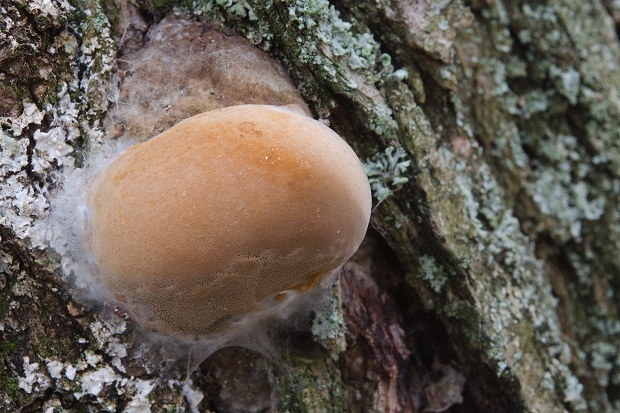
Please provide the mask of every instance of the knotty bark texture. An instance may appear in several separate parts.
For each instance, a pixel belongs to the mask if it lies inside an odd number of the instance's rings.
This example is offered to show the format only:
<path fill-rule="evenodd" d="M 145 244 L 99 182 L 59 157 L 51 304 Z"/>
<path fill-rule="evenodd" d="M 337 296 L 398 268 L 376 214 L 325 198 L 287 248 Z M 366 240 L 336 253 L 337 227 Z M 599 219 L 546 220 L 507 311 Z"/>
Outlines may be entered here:
<path fill-rule="evenodd" d="M 620 8 L 615 1 L 315 0 L 230 1 L 4 0 L 0 2 L 0 174 L 0 412 L 170 412 L 607 412 L 620 411 L 620 185 Z M 266 355 L 240 348 L 228 348 L 211 355 L 187 378 L 187 358 L 146 339 L 128 316 L 112 304 L 83 299 L 69 252 L 47 224 L 52 201 L 91 158 L 91 152 L 117 138 L 144 140 L 195 113 L 238 103 L 295 104 L 324 121 L 352 145 L 367 168 L 375 196 L 371 227 L 361 249 L 344 267 L 325 307 L 294 328 L 274 333 L 277 352 Z"/>

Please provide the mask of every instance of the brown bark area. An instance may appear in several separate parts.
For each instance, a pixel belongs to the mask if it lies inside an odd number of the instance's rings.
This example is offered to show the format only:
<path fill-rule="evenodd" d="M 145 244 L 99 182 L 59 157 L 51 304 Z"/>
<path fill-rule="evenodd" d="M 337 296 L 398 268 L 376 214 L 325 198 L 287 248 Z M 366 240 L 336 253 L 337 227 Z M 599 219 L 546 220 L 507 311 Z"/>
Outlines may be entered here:
<path fill-rule="evenodd" d="M 344 313 L 347 329 L 347 350 L 343 353 L 341 365 L 344 380 L 352 389 L 360 411 L 442 411 L 457 403 L 462 404 L 465 377 L 461 372 L 462 366 L 451 366 L 457 359 L 452 348 L 447 345 L 447 335 L 439 321 L 424 311 L 419 299 L 407 284 L 395 258 L 376 233 L 371 232 L 355 258 L 346 266 L 341 278 Z M 476 401 L 469 406 L 458 407 L 466 411 L 475 407 Z M 473 395 L 473 400 L 486 398 L 479 394 Z M 486 406 L 487 411 L 494 410 Z"/>

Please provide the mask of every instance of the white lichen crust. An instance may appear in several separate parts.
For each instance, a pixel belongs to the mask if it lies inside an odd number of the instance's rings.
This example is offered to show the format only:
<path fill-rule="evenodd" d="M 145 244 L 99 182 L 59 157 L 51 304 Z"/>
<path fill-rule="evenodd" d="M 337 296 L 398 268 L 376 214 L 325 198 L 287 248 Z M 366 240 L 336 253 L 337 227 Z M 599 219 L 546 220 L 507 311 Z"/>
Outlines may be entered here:
<path fill-rule="evenodd" d="M 58 37 L 62 43 L 56 45 L 75 59 L 68 62 L 68 67 L 59 69 L 71 72 L 74 79 L 69 83 L 60 83 L 52 100 L 35 103 L 27 100 L 22 103 L 22 113 L 16 117 L 0 117 L 2 128 L 0 140 L 1 148 L 0 175 L 8 183 L 0 188 L 0 224 L 12 229 L 19 238 L 27 238 L 33 247 L 42 247 L 45 235 L 37 222 L 47 214 L 52 189 L 62 184 L 62 170 L 73 168 L 78 137 L 95 144 L 102 134 L 95 119 L 105 111 L 109 104 L 108 97 L 117 85 L 111 82 L 115 63 L 114 52 L 114 42 L 110 37 L 107 19 L 100 10 L 93 12 L 89 9 L 77 10 L 65 2 L 40 1 L 29 4 L 31 9 L 57 21 L 61 15 L 64 21 L 69 15 L 83 13 L 84 20 L 73 31 L 81 36 L 82 46 L 79 50 L 74 36 L 62 34 Z"/>
<path fill-rule="evenodd" d="M 34 102 L 26 99 L 21 104 L 21 113 L 17 116 L 1 117 L 0 150 L 0 225 L 11 230 L 13 235 L 31 248 L 43 248 L 55 234 L 49 232 L 45 219 L 49 213 L 50 201 L 62 185 L 66 175 L 76 167 L 76 157 L 83 147 L 96 146 L 103 135 L 98 120 L 109 105 L 109 98 L 116 87 L 113 76 L 115 65 L 115 42 L 111 39 L 107 19 L 96 3 L 86 4 L 84 9 L 76 9 L 66 2 L 45 0 L 28 3 L 30 12 L 36 14 L 38 21 L 62 26 L 63 22 L 71 22 L 59 36 L 55 47 L 60 48 L 71 57 L 65 66 L 57 70 L 69 72 L 72 81 L 58 83 L 58 89 L 44 101 Z M 97 342 L 90 342 L 85 338 L 78 340 L 77 346 L 91 348 L 76 359 L 67 354 L 60 356 L 47 356 L 31 348 L 34 352 L 22 357 L 18 370 L 22 372 L 4 380 L 10 391 L 0 397 L 0 404 L 10 409 L 19 399 L 23 402 L 43 398 L 49 388 L 71 394 L 75 400 L 85 400 L 106 410 L 116 410 L 116 406 L 102 393 L 110 387 L 125 400 L 125 412 L 141 412 L 150 411 L 149 395 L 157 383 L 153 379 L 144 380 L 127 376 L 123 364 L 127 356 L 126 338 L 122 336 L 124 321 L 120 320 L 116 326 L 95 322 L 90 325 L 90 332 Z M 23 273 L 16 279 L 7 279 L 11 286 L 8 317 L 0 322 L 0 332 L 10 337 L 22 327 L 9 316 L 17 313 L 22 303 L 35 298 L 36 290 L 42 287 L 32 274 Z M 51 393 L 43 403 L 43 412 L 65 411 L 59 399 Z M 5 284 L 4 271 L 11 272 L 16 262 L 11 257 L 2 255 L 2 289 Z M 55 268 L 54 261 L 48 266 Z M 177 386 L 178 395 L 182 386 Z"/>

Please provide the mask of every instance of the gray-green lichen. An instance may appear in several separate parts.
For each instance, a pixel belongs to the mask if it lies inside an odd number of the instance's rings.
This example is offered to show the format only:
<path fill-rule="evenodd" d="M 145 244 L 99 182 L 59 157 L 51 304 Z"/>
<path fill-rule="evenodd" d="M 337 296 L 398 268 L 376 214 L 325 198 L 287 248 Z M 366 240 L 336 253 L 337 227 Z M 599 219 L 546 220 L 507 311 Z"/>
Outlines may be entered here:
<path fill-rule="evenodd" d="M 615 180 L 609 181 L 598 165 L 613 164 L 591 153 L 580 137 L 581 131 L 565 126 L 570 106 L 596 96 L 607 109 L 616 101 L 617 74 L 615 57 L 581 55 L 581 59 L 600 62 L 606 67 L 593 71 L 607 78 L 612 90 L 594 93 L 584 92 L 581 84 L 594 75 L 579 68 L 578 60 L 563 56 L 565 50 L 571 50 L 569 37 L 582 32 L 582 27 L 568 30 L 559 23 L 547 34 L 547 21 L 576 24 L 579 16 L 605 19 L 595 7 L 566 1 L 538 7 L 497 2 L 492 5 L 473 6 L 479 14 L 473 15 L 456 1 L 451 4 L 449 28 L 464 24 L 456 38 L 438 31 L 427 31 L 433 20 L 431 1 L 414 24 L 408 20 L 406 11 L 396 17 L 390 5 L 383 5 L 383 23 L 405 24 L 405 33 L 426 33 L 420 38 L 408 39 L 433 56 L 443 56 L 443 65 L 435 65 L 428 69 L 428 61 L 411 60 L 429 71 L 441 74 L 434 78 L 450 97 L 455 117 L 430 114 L 436 132 L 435 136 L 418 132 L 425 121 L 414 115 L 419 110 L 402 87 L 387 92 L 401 130 L 408 130 L 413 140 L 402 142 L 413 156 L 413 169 L 422 172 L 415 178 L 427 193 L 432 224 L 437 232 L 445 237 L 448 248 L 479 286 L 473 292 L 485 334 L 492 331 L 488 352 L 496 355 L 500 372 L 509 367 L 519 369 L 528 355 L 538 358 L 531 349 L 514 352 L 505 349 L 525 348 L 532 328 L 536 333 L 536 346 L 548 347 L 549 358 L 540 360 L 538 377 L 547 377 L 548 395 L 530 399 L 538 407 L 552 400 L 557 389 L 564 388 L 566 404 L 575 410 L 586 409 L 579 379 L 574 376 L 575 358 L 558 349 L 570 348 L 562 339 L 563 331 L 555 312 L 558 302 L 553 296 L 546 259 L 536 255 L 537 237 L 532 235 L 549 231 L 557 243 L 573 242 L 571 249 L 581 251 L 569 256 L 579 270 L 581 283 L 597 284 L 593 266 L 608 267 L 606 279 L 612 280 L 618 264 L 601 265 L 600 257 L 618 257 L 616 241 L 593 254 L 595 239 L 606 239 L 592 232 L 593 228 L 617 235 L 617 216 Z M 611 27 L 603 25 L 589 31 L 579 42 L 599 54 L 602 32 Z M 519 55 L 512 33 L 518 32 L 523 24 L 538 32 L 522 38 L 535 47 Z M 523 93 L 519 89 L 528 75 L 552 87 L 533 87 Z M 403 40 L 386 36 L 387 48 L 404 50 Z M 444 160 L 436 160 L 433 137 L 443 145 Z M 517 195 L 528 193 L 532 202 L 519 205 Z M 443 45 L 449 45 L 455 53 L 440 54 Z M 539 208 L 530 214 L 523 214 L 532 204 Z M 458 79 L 462 86 L 457 88 L 449 79 Z M 515 374 L 525 380 L 527 373 L 523 370 Z M 354 9 L 365 10 L 366 5 L 350 5 Z M 615 154 L 613 142 L 605 148 Z M 613 310 L 598 320 L 618 313 Z M 551 218 L 534 221 L 541 215 Z M 353 13 L 363 20 L 363 13 Z"/>
<path fill-rule="evenodd" d="M 443 268 L 437 264 L 435 258 L 427 255 L 420 256 L 420 272 L 422 279 L 428 282 L 433 290 L 437 293 L 441 292 L 442 288 L 447 281 L 447 277 Z"/>
<path fill-rule="evenodd" d="M 479 277 L 472 283 L 481 313 L 486 314 L 482 321 L 486 333 L 492 339 L 487 353 L 497 361 L 498 376 L 505 374 L 508 367 L 518 376 L 532 373 L 520 369 L 529 364 L 539 356 L 534 353 L 528 354 L 529 340 L 534 339 L 537 348 L 546 348 L 547 353 L 541 361 L 544 370 L 539 370 L 540 378 L 546 378 L 545 382 L 548 393 L 545 397 L 551 400 L 558 389 L 566 394 L 565 401 L 576 411 L 585 410 L 585 401 L 579 390 L 581 385 L 566 364 L 570 359 L 567 345 L 562 338 L 561 331 L 555 313 L 557 302 L 551 292 L 551 287 L 544 274 L 543 264 L 535 257 L 531 241 L 521 233 L 519 222 L 511 210 L 506 207 L 501 191 L 487 166 L 483 163 L 477 166 L 453 159 L 449 152 L 444 151 L 453 170 L 462 172 L 457 178 L 458 188 L 465 201 L 463 206 L 475 230 L 474 238 L 478 244 L 477 249 L 489 261 L 477 264 L 470 260 L 470 268 L 483 264 L 491 271 L 492 277 Z M 539 401 L 533 401 L 533 406 L 538 405 Z"/>
<path fill-rule="evenodd" d="M 405 160 L 406 154 L 403 148 L 395 148 L 391 145 L 381 154 L 376 154 L 364 162 L 364 168 L 368 177 L 375 198 L 380 202 L 384 201 L 388 197 L 392 195 L 393 191 L 397 190 L 409 180 L 405 175 L 410 164 L 410 160 Z"/>
<path fill-rule="evenodd" d="M 335 358 L 346 349 L 346 342 L 345 338 L 346 330 L 346 325 L 343 317 L 342 304 L 340 294 L 340 286 L 338 281 L 332 288 L 323 307 L 316 312 L 312 321 L 311 332 L 315 340 L 319 342 L 323 347 L 332 352 L 332 357 Z"/>
<path fill-rule="evenodd" d="M 594 360 L 601 360 L 601 348 L 618 347 L 620 337 L 612 329 L 599 327 L 617 321 L 618 307 L 614 302 L 620 269 L 618 254 L 620 243 L 619 214 L 618 147 L 620 78 L 618 68 L 620 53 L 609 17 L 599 3 L 559 1 L 543 5 L 501 3 L 483 10 L 483 24 L 492 29 L 494 45 L 484 58 L 466 59 L 461 62 L 472 73 L 486 70 L 477 63 L 483 60 L 486 67 L 506 66 L 505 75 L 487 83 L 489 90 L 502 90 L 500 97 L 486 100 L 488 120 L 480 118 L 474 131 L 491 143 L 489 162 L 500 165 L 495 172 L 503 182 L 511 181 L 514 188 L 508 196 L 522 191 L 518 199 L 522 203 L 515 210 L 522 226 L 535 242 L 560 302 L 564 334 L 577 340 L 580 351 L 574 351 L 569 364 L 585 383 L 600 383 L 599 389 L 589 388 L 591 411 L 613 411 L 606 384 L 595 378 L 604 375 L 609 379 L 609 371 L 594 366 Z M 493 134 L 487 126 L 493 123 L 507 126 Z M 506 26 L 517 36 L 506 36 Z"/>

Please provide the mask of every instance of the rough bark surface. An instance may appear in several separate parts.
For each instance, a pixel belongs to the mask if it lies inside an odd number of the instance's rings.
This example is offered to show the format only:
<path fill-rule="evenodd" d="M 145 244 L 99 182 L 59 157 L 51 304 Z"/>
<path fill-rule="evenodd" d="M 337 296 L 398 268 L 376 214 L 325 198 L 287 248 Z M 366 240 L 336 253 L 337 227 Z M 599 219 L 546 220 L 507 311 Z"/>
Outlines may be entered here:
<path fill-rule="evenodd" d="M 620 8 L 614 1 L 386 0 L 242 1 L 0 0 L 0 329 L 0 411 L 237 412 L 620 412 L 620 169 Z M 69 252 L 47 225 L 51 202 L 103 144 L 117 138 L 143 140 L 194 113 L 237 103 L 297 104 L 327 123 L 352 145 L 367 168 L 375 196 L 372 226 L 360 250 L 344 268 L 325 305 L 296 327 L 275 333 L 267 355 L 238 347 L 217 351 L 191 373 L 192 355 L 149 340 L 119 307 L 83 298 Z"/>

